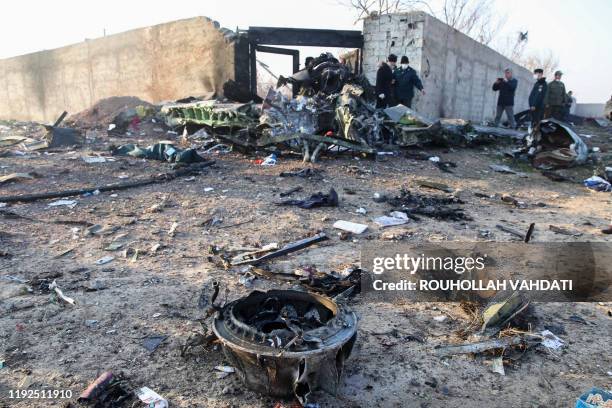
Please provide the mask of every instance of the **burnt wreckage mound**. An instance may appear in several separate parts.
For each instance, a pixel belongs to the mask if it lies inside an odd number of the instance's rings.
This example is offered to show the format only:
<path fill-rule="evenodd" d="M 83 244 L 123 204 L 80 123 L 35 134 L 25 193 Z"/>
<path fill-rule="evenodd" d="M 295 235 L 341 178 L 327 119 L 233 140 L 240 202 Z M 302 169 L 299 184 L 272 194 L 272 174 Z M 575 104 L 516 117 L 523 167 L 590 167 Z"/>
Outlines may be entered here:
<path fill-rule="evenodd" d="M 465 203 L 456 197 L 445 197 L 422 195 L 402 188 L 399 195 L 388 200 L 388 204 L 392 206 L 395 210 L 404 212 L 412 219 L 418 220 L 418 215 L 421 215 L 437 219 L 457 221 L 464 220 L 471 220 L 471 217 L 465 213 L 463 209 L 458 206 Z"/>
<path fill-rule="evenodd" d="M 349 357 L 356 339 L 357 317 L 352 311 L 328 298 L 317 294 L 290 290 L 271 290 L 266 292 L 256 291 L 223 307 L 215 319 L 213 329 L 223 345 L 224 352 L 235 368 L 240 378 L 249 388 L 262 393 L 278 397 L 295 397 L 305 405 L 312 390 L 320 388 L 335 395 L 339 383 L 345 359 Z"/>
<path fill-rule="evenodd" d="M 322 54 L 308 67 L 287 78 L 280 77 L 277 90 L 270 88 L 262 103 L 231 103 L 215 100 L 168 104 L 161 108 L 167 126 L 179 129 L 188 125 L 204 126 L 207 132 L 224 143 L 228 142 L 244 152 L 262 149 L 281 151 L 285 150 L 302 153 L 305 162 L 316 162 L 319 156 L 325 153 L 352 151 L 364 155 L 373 155 L 379 150 L 385 151 L 402 147 L 421 146 L 425 144 L 468 146 L 491 142 L 499 138 L 507 140 L 524 138 L 525 134 L 519 131 L 474 125 L 467 121 L 456 119 L 432 120 L 405 106 L 399 105 L 385 109 L 375 109 L 375 97 L 373 88 L 365 77 L 351 72 L 329 54 Z M 299 94 L 291 96 L 281 88 L 290 83 Z"/>

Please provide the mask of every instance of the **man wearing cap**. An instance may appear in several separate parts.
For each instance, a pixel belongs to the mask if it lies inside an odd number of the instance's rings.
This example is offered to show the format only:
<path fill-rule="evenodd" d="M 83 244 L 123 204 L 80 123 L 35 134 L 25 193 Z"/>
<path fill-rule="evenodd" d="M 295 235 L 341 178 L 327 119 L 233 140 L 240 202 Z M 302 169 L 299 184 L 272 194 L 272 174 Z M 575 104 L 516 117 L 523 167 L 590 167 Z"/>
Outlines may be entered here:
<path fill-rule="evenodd" d="M 563 73 L 560 71 L 556 71 L 554 75 L 554 80 L 548 84 L 544 100 L 546 110 L 545 114 L 545 118 L 552 117 L 563 122 L 565 114 L 565 107 L 567 100 L 567 95 L 564 83 L 561 80 Z"/>
<path fill-rule="evenodd" d="M 387 59 L 387 63 L 383 62 L 382 61 L 377 71 L 375 88 L 377 97 L 376 108 L 385 108 L 389 106 L 394 106 L 394 100 L 393 83 L 394 79 L 393 72 L 396 66 L 397 56 L 393 54 L 390 54 Z"/>
<path fill-rule="evenodd" d="M 513 78 L 512 71 L 508 68 L 504 70 L 504 77 L 497 79 L 492 88 L 495 91 L 499 91 L 497 106 L 497 109 L 494 126 L 498 127 L 503 113 L 505 112 L 511 129 L 516 127 L 513 110 L 515 92 L 518 84 L 517 80 Z"/>
<path fill-rule="evenodd" d="M 529 96 L 529 102 L 531 117 L 531 124 L 535 127 L 543 119 L 544 113 L 544 98 L 546 93 L 547 87 L 546 79 L 543 75 L 543 70 L 539 68 L 534 70 L 534 78 L 536 81 L 533 87 Z"/>

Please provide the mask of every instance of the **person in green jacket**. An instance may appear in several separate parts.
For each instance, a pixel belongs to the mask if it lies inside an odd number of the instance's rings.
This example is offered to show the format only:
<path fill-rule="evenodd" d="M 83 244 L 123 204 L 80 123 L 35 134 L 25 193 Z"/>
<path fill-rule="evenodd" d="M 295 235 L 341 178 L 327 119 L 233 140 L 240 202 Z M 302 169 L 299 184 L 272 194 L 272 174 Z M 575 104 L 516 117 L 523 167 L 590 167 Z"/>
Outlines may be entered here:
<path fill-rule="evenodd" d="M 546 118 L 552 117 L 552 118 L 563 121 L 565 118 L 565 106 L 567 102 L 567 95 L 565 85 L 561 80 L 563 73 L 560 71 L 556 71 L 554 75 L 554 80 L 548 84 L 544 100 L 544 104 L 546 108 Z"/>

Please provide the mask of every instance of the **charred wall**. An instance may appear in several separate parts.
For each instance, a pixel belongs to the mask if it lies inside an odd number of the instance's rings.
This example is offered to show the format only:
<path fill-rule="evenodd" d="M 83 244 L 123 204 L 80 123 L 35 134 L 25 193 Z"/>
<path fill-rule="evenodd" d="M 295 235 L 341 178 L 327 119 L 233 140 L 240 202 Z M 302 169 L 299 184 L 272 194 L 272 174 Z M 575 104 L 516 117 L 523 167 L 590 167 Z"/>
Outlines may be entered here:
<path fill-rule="evenodd" d="M 218 23 L 204 17 L 197 17 L 133 30 L 56 49 L 0 60 L 0 118 L 5 119 L 52 121 L 64 110 L 74 113 L 89 107 L 100 99 L 112 96 L 136 96 L 151 103 L 210 93 L 222 94 L 224 82 L 241 74 L 236 67 L 237 60 L 235 50 L 237 38 L 233 31 L 221 28 Z"/>

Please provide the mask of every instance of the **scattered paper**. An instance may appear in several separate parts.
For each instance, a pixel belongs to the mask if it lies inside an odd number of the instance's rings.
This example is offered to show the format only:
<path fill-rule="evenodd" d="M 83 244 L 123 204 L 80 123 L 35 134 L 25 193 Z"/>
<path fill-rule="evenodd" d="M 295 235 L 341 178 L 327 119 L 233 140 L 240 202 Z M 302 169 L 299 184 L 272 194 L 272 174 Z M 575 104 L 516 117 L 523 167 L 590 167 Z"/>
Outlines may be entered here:
<path fill-rule="evenodd" d="M 356 234 L 360 234 L 364 232 L 367 228 L 367 225 L 356 223 L 351 222 L 342 220 L 337 220 L 333 225 L 333 227 L 339 229 L 350 232 Z"/>
<path fill-rule="evenodd" d="M 545 330 L 540 333 L 543 337 L 544 338 L 541 344 L 545 347 L 552 350 L 556 350 L 563 347 L 565 344 L 565 342 L 550 331 L 549 330 Z"/>
<path fill-rule="evenodd" d="M 383 216 L 375 218 L 374 221 L 377 224 L 382 227 L 385 227 L 406 224 L 409 220 L 409 219 L 406 213 L 397 211 L 390 212 L 390 216 Z"/>

